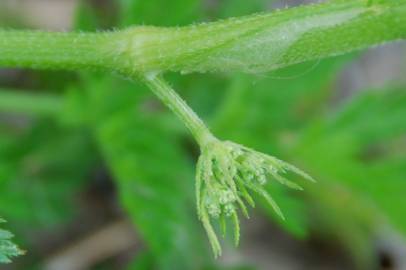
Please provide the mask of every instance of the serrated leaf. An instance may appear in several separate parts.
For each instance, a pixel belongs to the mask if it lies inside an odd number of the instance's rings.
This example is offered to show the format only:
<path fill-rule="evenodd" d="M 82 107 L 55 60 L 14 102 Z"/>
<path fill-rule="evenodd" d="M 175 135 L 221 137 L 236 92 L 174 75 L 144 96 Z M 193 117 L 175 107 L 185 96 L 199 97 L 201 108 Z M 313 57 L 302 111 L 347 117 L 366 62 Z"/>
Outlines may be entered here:
<path fill-rule="evenodd" d="M 1 229 L 0 230 L 0 264 L 5 263 L 10 263 L 13 257 L 15 257 L 19 256 L 23 254 L 23 251 L 20 250 L 17 245 L 16 245 L 10 240 L 13 238 L 13 234 L 8 231 Z M 5 221 L 4 220 L 0 218 L 0 223 L 4 223 Z"/>
<path fill-rule="evenodd" d="M 18 229 L 26 230 L 41 227 L 49 227 L 69 219 L 75 211 L 72 199 L 81 189 L 85 183 L 89 170 L 96 159 L 94 151 L 88 137 L 79 130 L 66 130 L 56 126 L 47 121 L 40 121 L 31 127 L 27 127 L 24 132 L 13 132 L 5 129 L 0 139 L 0 194 L 0 211 L 11 221 L 22 225 Z"/>
<path fill-rule="evenodd" d="M 406 144 L 404 137 L 406 133 L 406 92 L 401 88 L 365 92 L 345 106 L 332 117 L 326 117 L 318 123 L 313 124 L 306 132 L 300 144 L 299 156 L 310 166 L 321 175 L 325 175 L 349 188 L 362 198 L 366 198 L 376 204 L 395 226 L 406 233 L 406 213 L 401 206 L 404 198 L 403 191 L 406 186 L 405 178 L 406 156 L 405 152 L 401 150 Z"/>

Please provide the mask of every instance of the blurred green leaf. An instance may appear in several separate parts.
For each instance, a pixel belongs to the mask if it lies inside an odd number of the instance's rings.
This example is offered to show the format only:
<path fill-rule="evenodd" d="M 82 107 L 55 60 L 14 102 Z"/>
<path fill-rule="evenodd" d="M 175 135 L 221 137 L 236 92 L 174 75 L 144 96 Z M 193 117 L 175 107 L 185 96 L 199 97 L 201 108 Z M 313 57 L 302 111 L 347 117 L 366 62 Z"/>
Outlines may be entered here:
<path fill-rule="evenodd" d="M 137 24 L 157 25 L 162 26 L 176 26 L 190 23 L 196 20 L 200 17 L 201 7 L 201 0 L 173 0 L 169 1 L 163 0 L 152 0 L 148 1 L 132 0 L 119 0 L 121 8 L 121 26 L 127 26 Z"/>
<path fill-rule="evenodd" d="M 77 131 L 69 131 L 59 128 L 47 121 L 43 121 L 28 128 L 23 132 L 4 132 L 0 140 L 0 193 L 0 212 L 4 213 L 13 224 L 17 223 L 24 229 L 31 229 L 41 227 L 49 227 L 69 218 L 74 211 L 74 199 L 83 186 L 90 167 L 96 158 L 88 137 Z"/>
<path fill-rule="evenodd" d="M 402 150 L 406 144 L 405 136 L 406 132 L 406 91 L 402 88 L 376 91 L 365 91 L 334 115 L 326 117 L 310 126 L 305 132 L 298 148 L 298 154 L 317 174 L 340 183 L 349 188 L 359 196 L 373 202 L 396 227 L 406 233 L 406 211 L 402 206 L 404 197 L 403 191 L 406 186 L 406 154 Z"/>
<path fill-rule="evenodd" d="M 89 31 L 97 31 L 107 29 L 111 30 L 111 28 L 117 25 L 119 5 L 116 1 L 97 1 L 79 0 L 78 4 L 74 18 L 74 27 L 76 30 Z"/>
<path fill-rule="evenodd" d="M 246 15 L 258 12 L 262 12 L 266 10 L 272 4 L 273 0 L 253 0 L 249 1 L 241 0 L 224 0 L 212 3 L 212 6 L 210 10 L 212 14 L 211 15 L 219 19 Z"/>
<path fill-rule="evenodd" d="M 156 267 L 154 265 L 154 259 L 151 253 L 149 252 L 142 252 L 139 254 L 137 254 L 135 259 L 128 265 L 126 269 L 131 270 L 135 270 L 156 269 Z"/>
<path fill-rule="evenodd" d="M 81 1 L 78 1 L 78 6 L 76 9 L 74 24 L 74 28 L 78 30 L 85 31 L 94 31 L 98 29 L 100 25 L 100 21 L 101 19 L 97 14 L 95 9 L 93 5 L 91 5 L 90 1 L 83 0 L 79 0 Z"/>
<path fill-rule="evenodd" d="M 152 253 L 156 258 L 159 269 L 200 269 L 210 261 L 206 248 L 206 243 L 203 237 L 203 231 L 197 221 L 193 200 L 193 186 L 194 180 L 192 162 L 186 159 L 184 151 L 175 134 L 161 125 L 160 112 L 160 107 L 151 106 L 145 98 L 145 90 L 125 81 L 102 76 L 98 78 L 94 76 L 88 76 L 83 89 L 76 90 L 83 93 L 83 99 L 88 102 L 84 109 L 89 115 L 89 123 L 94 129 L 95 135 L 105 159 L 118 186 L 120 198 L 124 206 Z M 117 96 L 117 88 L 121 90 Z"/>

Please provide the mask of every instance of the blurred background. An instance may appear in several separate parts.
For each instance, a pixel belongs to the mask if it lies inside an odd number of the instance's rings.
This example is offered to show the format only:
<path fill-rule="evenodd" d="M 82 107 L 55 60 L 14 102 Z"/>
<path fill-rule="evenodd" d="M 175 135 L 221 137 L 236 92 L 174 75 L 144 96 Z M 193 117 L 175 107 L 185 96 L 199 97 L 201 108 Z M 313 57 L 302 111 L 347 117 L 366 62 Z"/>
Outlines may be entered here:
<path fill-rule="evenodd" d="M 15 233 L 15 241 L 27 253 L 8 265 L 0 265 L 0 269 L 35 269 L 58 270 L 103 269 L 273 269 L 281 270 L 362 269 L 406 269 L 406 77 L 406 42 L 398 42 L 361 52 L 299 65 L 267 74 L 252 75 L 238 74 L 195 74 L 183 76 L 169 74 L 168 79 L 220 138 L 233 140 L 293 163 L 308 172 L 318 180 L 317 185 L 306 185 L 304 192 L 296 193 L 272 184 L 269 188 L 288 220 L 282 221 L 263 203 L 253 210 L 251 219 L 243 222 L 241 247 L 235 248 L 228 237 L 224 240 L 225 254 L 218 260 L 213 259 L 204 230 L 197 220 L 193 190 L 195 162 L 199 153 L 196 145 L 181 123 L 146 89 L 115 76 L 94 72 L 65 72 L 0 69 L 0 216 L 9 222 L 4 226 Z M 316 1 L 232 0 L 1 0 L 0 5 L 0 27 L 9 28 L 78 31 L 110 30 L 136 24 L 152 24 L 162 26 L 174 26 L 271 10 Z"/>

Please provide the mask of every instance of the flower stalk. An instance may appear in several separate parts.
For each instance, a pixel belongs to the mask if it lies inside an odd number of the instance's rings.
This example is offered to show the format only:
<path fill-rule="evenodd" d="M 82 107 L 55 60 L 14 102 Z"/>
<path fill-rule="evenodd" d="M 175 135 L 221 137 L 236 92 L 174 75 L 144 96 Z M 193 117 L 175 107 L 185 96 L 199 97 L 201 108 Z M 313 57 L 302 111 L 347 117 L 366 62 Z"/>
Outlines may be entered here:
<path fill-rule="evenodd" d="M 144 82 L 149 88 L 171 111 L 177 115 L 179 119 L 183 122 L 192 134 L 196 140 L 198 144 L 202 147 L 207 144 L 215 138 L 211 133 L 207 127 L 199 117 L 176 92 L 176 91 L 171 88 L 162 77 L 161 75 L 155 73 L 151 73 L 144 76 Z"/>
<path fill-rule="evenodd" d="M 221 256 L 221 247 L 215 231 L 211 223 L 212 219 L 218 220 L 223 236 L 226 232 L 226 218 L 231 219 L 234 227 L 234 243 L 238 246 L 240 236 L 239 211 L 247 218 L 249 217 L 247 205 L 255 208 L 255 201 L 249 192 L 254 192 L 265 199 L 268 204 L 273 208 L 277 215 L 284 219 L 283 213 L 270 194 L 266 191 L 265 186 L 271 179 L 294 190 L 303 190 L 299 185 L 285 178 L 284 174 L 290 171 L 310 181 L 315 182 L 309 175 L 289 164 L 276 158 L 230 141 L 221 141 L 213 135 L 197 115 L 185 102 L 164 80 L 159 74 L 149 74 L 144 77 L 145 82 L 167 107 L 171 109 L 185 124 L 199 144 L 201 152 L 197 165 L 195 186 L 197 210 L 198 216 L 205 229 L 215 256 Z"/>

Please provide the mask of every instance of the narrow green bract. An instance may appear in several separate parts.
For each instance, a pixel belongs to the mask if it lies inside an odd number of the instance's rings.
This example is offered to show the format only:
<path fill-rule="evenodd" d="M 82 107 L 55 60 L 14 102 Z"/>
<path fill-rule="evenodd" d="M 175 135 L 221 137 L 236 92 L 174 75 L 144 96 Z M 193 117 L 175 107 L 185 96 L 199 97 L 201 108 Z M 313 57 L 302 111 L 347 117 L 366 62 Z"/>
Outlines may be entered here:
<path fill-rule="evenodd" d="M 266 201 L 283 220 L 284 218 L 282 212 L 276 203 L 268 193 L 264 187 L 270 180 L 274 180 L 279 183 L 293 189 L 302 190 L 300 186 L 293 182 L 287 179 L 283 176 L 286 172 L 290 171 L 302 176 L 306 179 L 315 182 L 310 176 L 293 166 L 276 158 L 256 151 L 241 145 L 228 141 L 221 141 L 214 139 L 203 148 L 197 164 L 196 181 L 196 195 L 198 214 L 199 218 L 203 223 L 206 230 L 215 255 L 216 256 L 221 255 L 221 248 L 218 239 L 210 222 L 210 218 L 219 220 L 224 235 L 225 232 L 225 218 L 232 218 L 235 227 L 234 232 L 235 244 L 238 245 L 239 239 L 239 231 L 238 208 L 245 217 L 249 217 L 246 203 L 255 208 L 255 203 L 249 192 L 250 191 L 254 192 L 263 197 Z"/>

